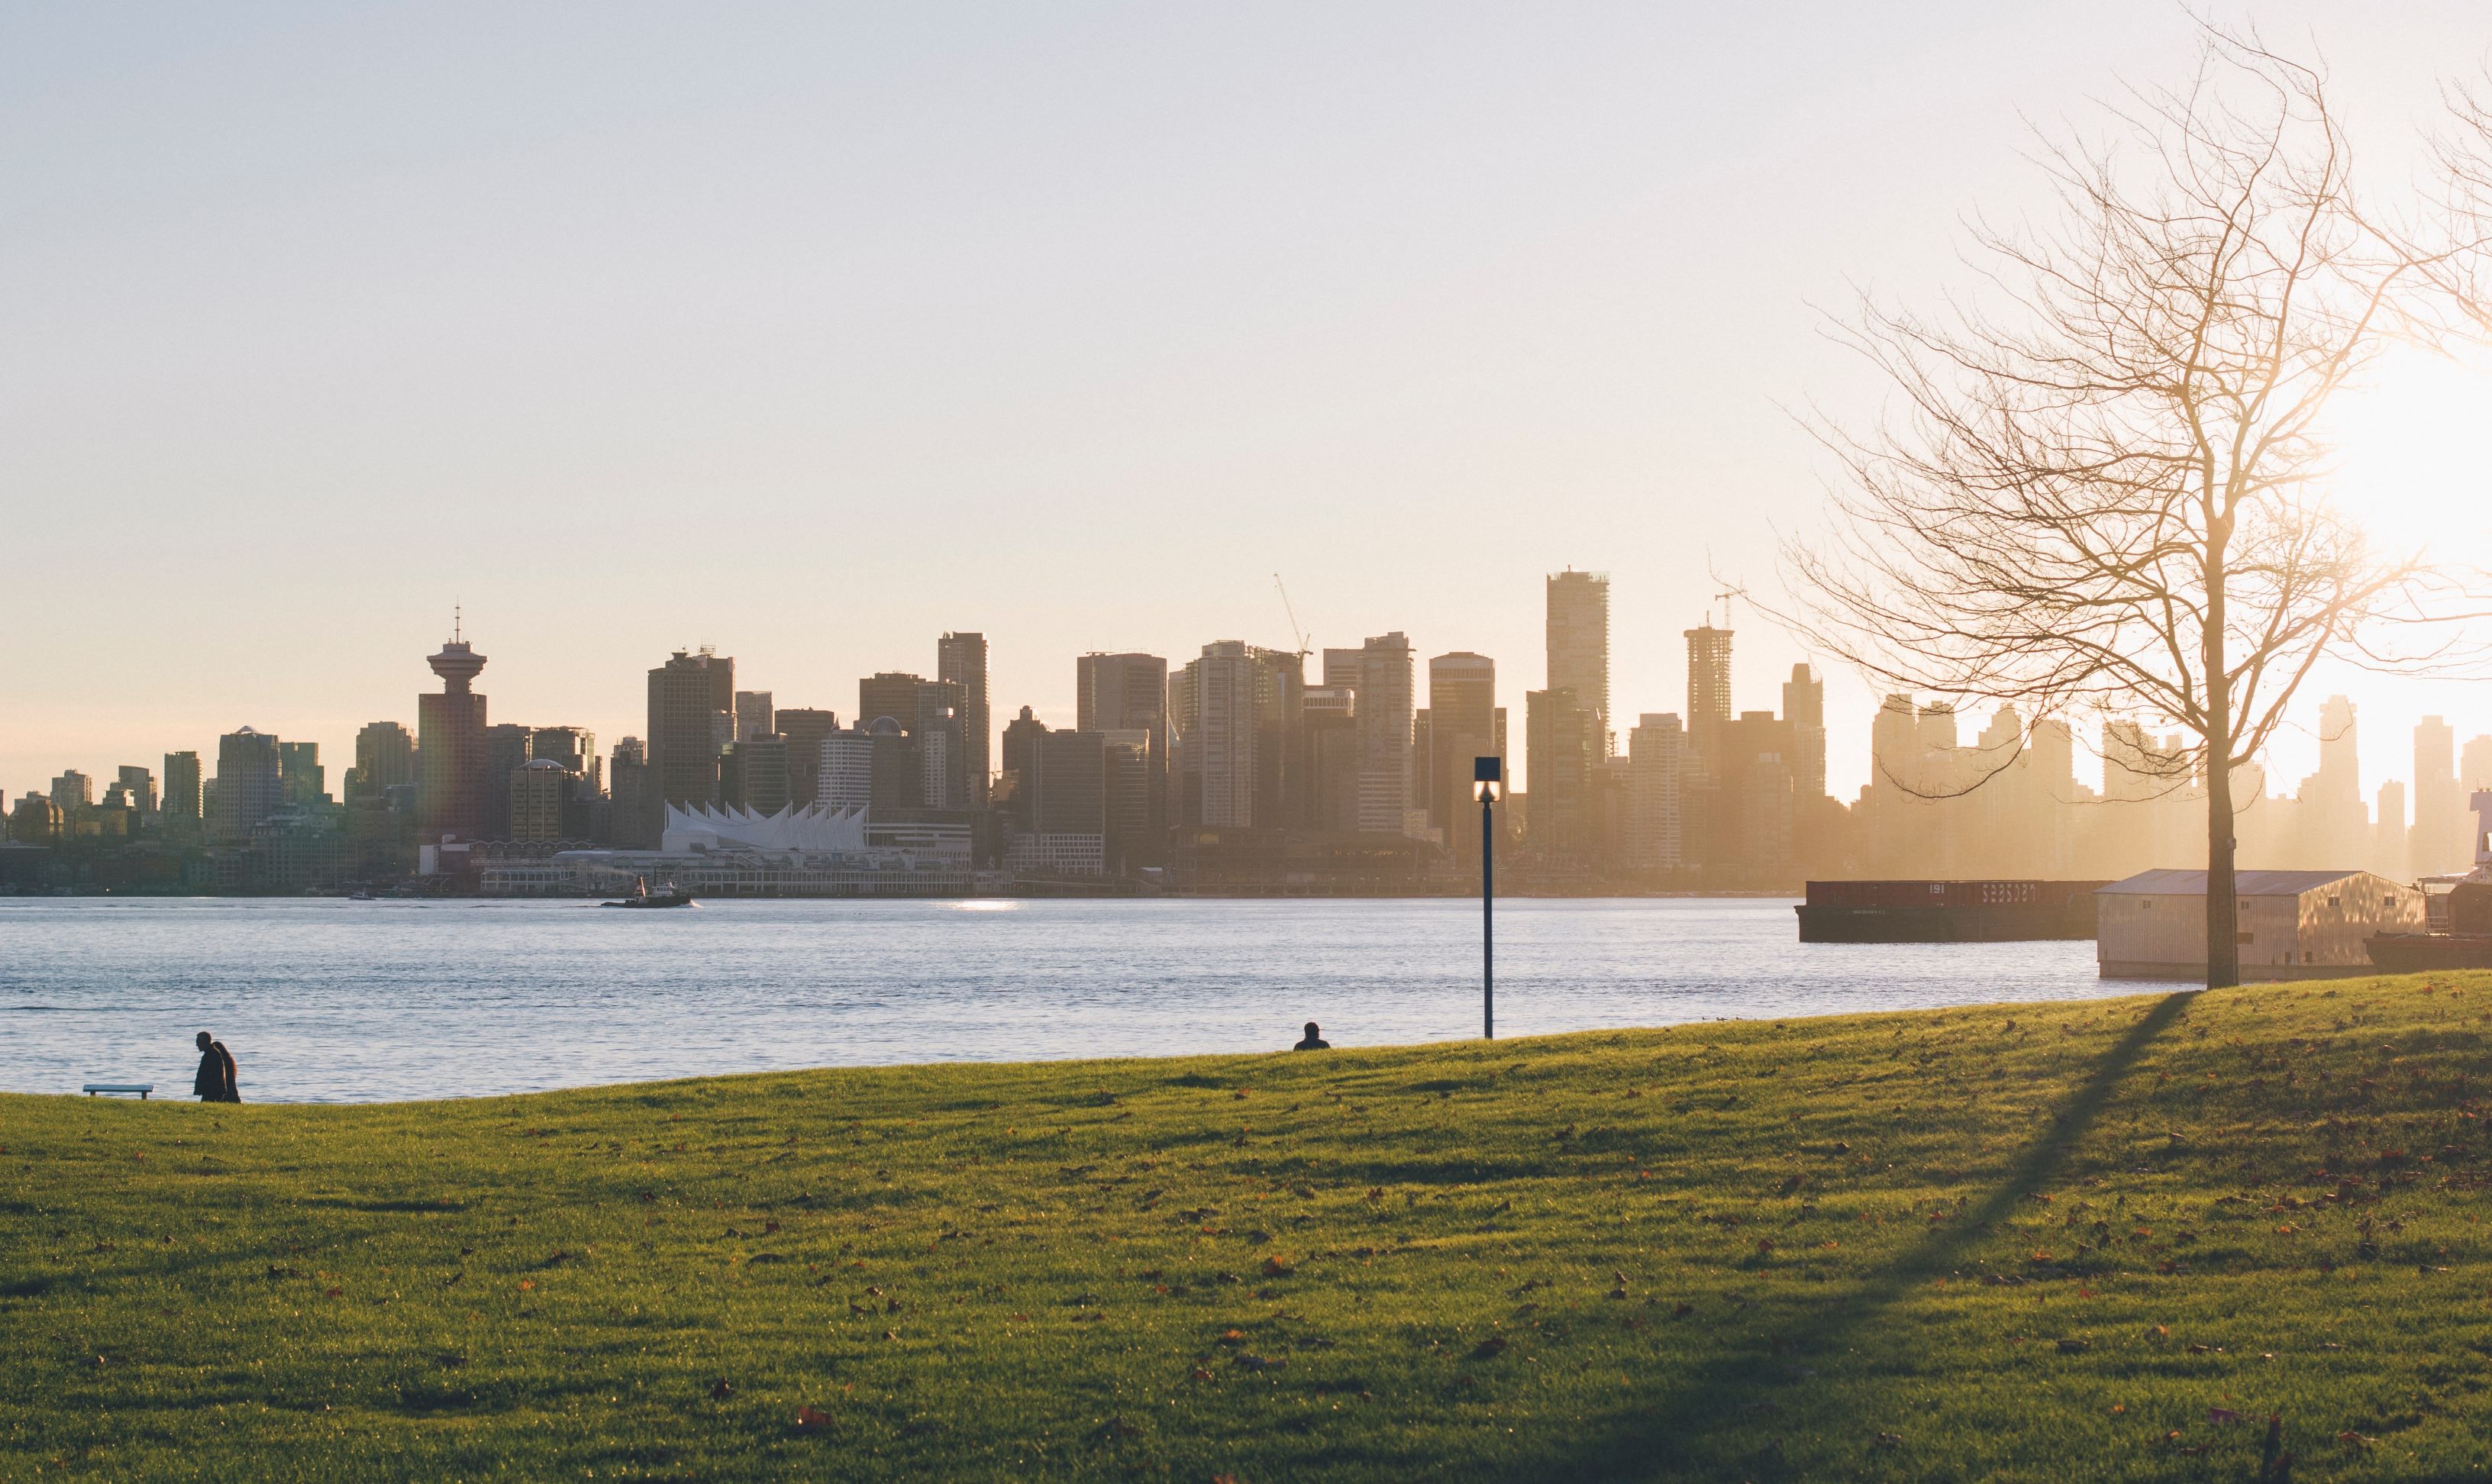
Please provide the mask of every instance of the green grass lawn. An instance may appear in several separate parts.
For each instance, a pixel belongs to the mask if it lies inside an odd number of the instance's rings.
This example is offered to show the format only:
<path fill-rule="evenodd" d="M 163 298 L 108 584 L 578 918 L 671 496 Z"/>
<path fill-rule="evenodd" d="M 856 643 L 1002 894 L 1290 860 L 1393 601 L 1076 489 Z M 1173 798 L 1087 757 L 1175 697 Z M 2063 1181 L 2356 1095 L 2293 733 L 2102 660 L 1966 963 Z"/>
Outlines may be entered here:
<path fill-rule="evenodd" d="M 1457 1477 L 2257 1478 L 2279 1448 L 2303 1479 L 2480 1475 L 2492 1462 L 2492 1246 L 2483 1224 L 2492 976 L 2480 973 L 1366 1052 L 762 1075 L 487 1100 L 332 1109 L 0 1098 L 0 1478 L 764 1477 L 1292 1479 Z"/>

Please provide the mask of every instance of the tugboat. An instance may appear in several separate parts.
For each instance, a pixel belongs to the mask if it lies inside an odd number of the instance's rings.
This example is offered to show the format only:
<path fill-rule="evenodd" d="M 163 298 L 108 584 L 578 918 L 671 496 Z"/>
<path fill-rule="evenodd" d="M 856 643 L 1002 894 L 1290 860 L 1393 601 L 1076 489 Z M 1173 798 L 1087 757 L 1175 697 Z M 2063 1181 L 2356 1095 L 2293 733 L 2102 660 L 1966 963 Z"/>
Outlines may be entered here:
<path fill-rule="evenodd" d="M 649 909 L 692 906 L 696 904 L 693 895 L 670 885 L 653 894 L 648 888 L 644 876 L 636 876 L 635 885 L 630 896 L 623 900 L 604 902 L 602 906 L 638 909 Z"/>

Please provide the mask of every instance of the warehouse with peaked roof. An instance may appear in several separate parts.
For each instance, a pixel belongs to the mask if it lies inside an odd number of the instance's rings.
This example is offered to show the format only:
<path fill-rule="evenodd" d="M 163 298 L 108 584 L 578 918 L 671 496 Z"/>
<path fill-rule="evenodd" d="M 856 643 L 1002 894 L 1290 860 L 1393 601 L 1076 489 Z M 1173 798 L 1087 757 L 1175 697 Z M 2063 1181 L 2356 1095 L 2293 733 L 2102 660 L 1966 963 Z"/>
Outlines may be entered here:
<path fill-rule="evenodd" d="M 2341 977 L 2376 972 L 2365 950 L 2366 938 L 2381 932 L 2423 932 L 2424 906 L 2420 891 L 2362 871 L 2245 871 L 2237 873 L 2239 964 L 2244 981 Z M 2103 978 L 2195 979 L 2206 974 L 2207 871 L 2154 870 L 2101 887 L 2096 892 L 2098 971 Z"/>

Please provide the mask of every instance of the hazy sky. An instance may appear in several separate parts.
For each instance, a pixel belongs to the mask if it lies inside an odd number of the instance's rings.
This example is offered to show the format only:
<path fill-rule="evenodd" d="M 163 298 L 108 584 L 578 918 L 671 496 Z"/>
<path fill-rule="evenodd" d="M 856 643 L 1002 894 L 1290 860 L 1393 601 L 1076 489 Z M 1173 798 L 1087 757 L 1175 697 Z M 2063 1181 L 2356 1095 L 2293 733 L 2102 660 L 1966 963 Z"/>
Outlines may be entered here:
<path fill-rule="evenodd" d="M 1815 519 L 1824 470 L 1786 406 L 1869 414 L 1878 393 L 1816 330 L 1855 281 L 1919 299 L 1963 274 L 1951 255 L 1962 214 L 2032 199 L 2020 117 L 2081 116 L 2121 78 L 2174 78 L 2190 62 L 2187 15 L 2162 0 L 1617 6 L 366 6 L 0 7 L 0 780 L 14 796 L 69 765 L 103 774 L 246 725 L 322 742 L 334 788 L 362 722 L 412 719 L 454 600 L 463 602 L 494 720 L 640 733 L 644 669 L 675 647 L 712 643 L 781 702 L 853 710 L 859 674 L 933 667 L 940 630 L 989 634 L 997 723 L 1024 703 L 1069 724 L 1078 651 L 1141 647 L 1182 660 L 1212 638 L 1288 642 L 1276 571 L 1319 646 L 1401 628 L 1421 651 L 1492 654 L 1520 742 L 1523 691 L 1541 685 L 1541 575 L 1570 564 L 1613 574 L 1615 710 L 1682 709 L 1683 643 L 1721 572 L 1769 583 L 1772 532 Z M 2470 3 L 2254 6 L 2271 36 L 2322 45 L 2388 177 L 2441 72 L 2471 67 L 2492 41 L 2492 12 Z M 2485 525 L 2486 463 L 2467 430 L 2484 386 L 2425 367 L 2357 420 L 2406 462 L 2369 454 L 2375 500 L 2421 480 L 2434 491 L 2382 519 L 2402 531 Z M 2402 773 L 2412 716 L 2445 709 L 2464 735 L 2492 730 L 2492 690 L 2358 680 L 2369 778 Z M 1830 783 L 1847 796 L 1865 779 L 1869 691 L 1833 676 Z M 1765 708 L 1797 650 L 1740 611 L 1736 703 Z M 2307 770 L 2307 737 L 2287 739 L 2279 773 Z"/>

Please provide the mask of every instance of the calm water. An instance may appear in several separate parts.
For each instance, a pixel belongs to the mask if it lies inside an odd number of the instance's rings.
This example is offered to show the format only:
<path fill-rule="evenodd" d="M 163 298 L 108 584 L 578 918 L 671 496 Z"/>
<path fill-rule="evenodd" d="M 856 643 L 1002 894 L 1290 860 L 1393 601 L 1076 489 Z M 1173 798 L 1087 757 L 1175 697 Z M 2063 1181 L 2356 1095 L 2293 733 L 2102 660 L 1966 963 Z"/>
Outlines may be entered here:
<path fill-rule="evenodd" d="M 0 899 L 0 1090 L 73 1093 L 83 1081 L 153 1081 L 162 1095 L 189 1095 L 194 1031 L 211 1028 L 236 1052 L 247 1100 L 359 1101 L 488 1094 L 657 1078 L 820 1065 L 1227 1052 L 1285 1048 L 1311 1017 L 1338 1046 L 1408 1043 L 1473 1036 L 1479 1028 L 1477 905 L 1453 901 L 737 902 L 674 912 L 623 913 L 578 903 Z M 2090 941 L 1963 945 L 1799 945 L 1788 902 L 1707 901 L 1515 901 L 1498 908 L 1498 1031 L 1509 1034 L 2129 993 L 2097 980 Z"/>

